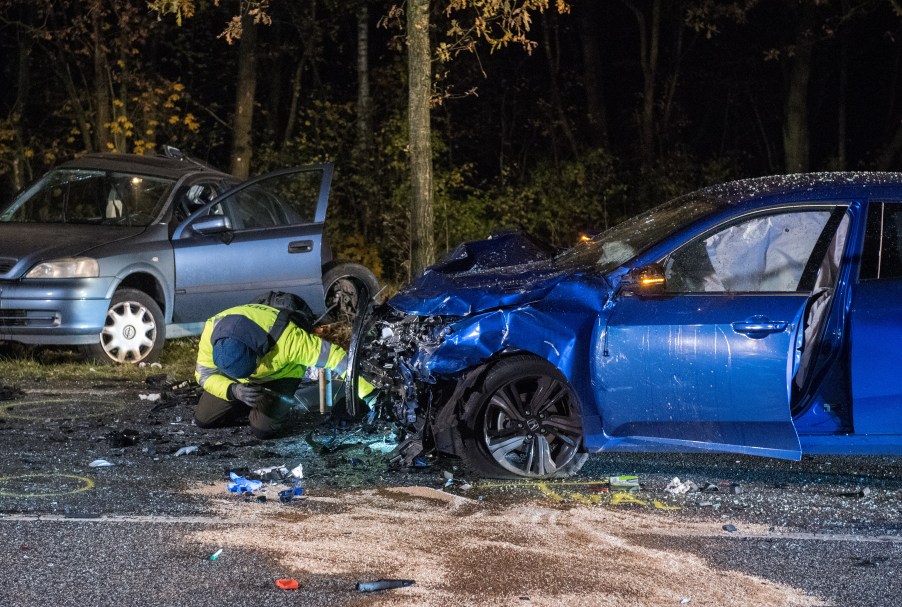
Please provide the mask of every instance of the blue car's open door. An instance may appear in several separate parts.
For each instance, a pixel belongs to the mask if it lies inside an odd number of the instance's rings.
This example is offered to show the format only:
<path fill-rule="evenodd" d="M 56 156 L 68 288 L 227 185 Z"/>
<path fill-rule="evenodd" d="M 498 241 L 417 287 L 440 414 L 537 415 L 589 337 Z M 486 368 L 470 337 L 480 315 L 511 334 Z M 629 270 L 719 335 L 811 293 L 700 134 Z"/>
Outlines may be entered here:
<path fill-rule="evenodd" d="M 225 193 L 193 213 L 175 228 L 172 238 L 175 261 L 175 288 L 173 322 L 178 323 L 202 322 L 214 314 L 230 307 L 246 303 L 271 290 L 291 292 L 303 298 L 317 315 L 324 311 L 324 297 L 322 281 L 322 262 L 323 230 L 332 175 L 332 164 L 276 171 L 244 183 Z"/>

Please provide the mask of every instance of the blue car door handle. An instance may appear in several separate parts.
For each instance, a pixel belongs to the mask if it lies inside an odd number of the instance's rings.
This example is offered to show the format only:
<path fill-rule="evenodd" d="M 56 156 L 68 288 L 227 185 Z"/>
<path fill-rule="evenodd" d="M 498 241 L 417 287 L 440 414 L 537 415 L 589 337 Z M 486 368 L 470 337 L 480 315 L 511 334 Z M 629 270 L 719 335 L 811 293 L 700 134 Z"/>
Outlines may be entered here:
<path fill-rule="evenodd" d="M 313 240 L 301 240 L 299 241 L 293 241 L 288 244 L 288 253 L 304 253 L 312 251 L 313 247 Z"/>
<path fill-rule="evenodd" d="M 782 321 L 771 321 L 765 318 L 759 319 L 756 318 L 745 321 L 732 323 L 731 325 L 734 331 L 755 339 L 759 339 L 764 337 L 769 334 L 778 333 L 785 331 L 789 323 Z"/>

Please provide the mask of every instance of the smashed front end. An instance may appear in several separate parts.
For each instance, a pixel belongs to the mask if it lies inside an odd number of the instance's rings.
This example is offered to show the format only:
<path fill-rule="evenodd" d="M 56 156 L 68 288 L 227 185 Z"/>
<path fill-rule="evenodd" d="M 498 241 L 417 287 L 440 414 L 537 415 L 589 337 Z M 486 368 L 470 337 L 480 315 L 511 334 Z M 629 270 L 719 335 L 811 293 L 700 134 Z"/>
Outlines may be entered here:
<path fill-rule="evenodd" d="M 403 313 L 386 304 L 367 310 L 355 335 L 354 374 L 364 377 L 380 391 L 376 405 L 377 413 L 397 421 L 399 444 L 391 458 L 391 462 L 410 466 L 415 464 L 424 451 L 431 451 L 435 446 L 433 427 L 435 412 L 432 404 L 443 401 L 441 392 L 449 388 L 449 383 L 433 376 L 427 362 L 432 352 L 442 344 L 454 318 L 439 316 L 420 316 Z"/>

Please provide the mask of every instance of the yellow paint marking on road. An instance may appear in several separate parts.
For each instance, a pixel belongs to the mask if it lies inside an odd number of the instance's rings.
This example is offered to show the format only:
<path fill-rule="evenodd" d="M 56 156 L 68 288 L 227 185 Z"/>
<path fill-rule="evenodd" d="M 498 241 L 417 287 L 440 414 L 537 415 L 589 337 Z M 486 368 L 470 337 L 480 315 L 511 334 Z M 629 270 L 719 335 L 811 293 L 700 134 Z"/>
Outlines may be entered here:
<path fill-rule="evenodd" d="M 611 505 L 619 505 L 629 503 L 645 506 L 647 506 L 648 502 L 639 499 L 629 493 L 623 492 L 616 492 L 612 494 Z"/>
<path fill-rule="evenodd" d="M 547 483 L 536 483 L 536 487 L 547 497 L 557 502 L 561 502 L 565 501 L 565 498 L 550 488 Z"/>
<path fill-rule="evenodd" d="M 36 473 L 4 477 L 0 477 L 0 497 L 15 497 L 24 498 L 47 497 L 55 497 L 75 494 L 87 491 L 95 487 L 95 483 L 90 478 L 69 474 L 52 474 Z M 12 482 L 26 481 L 29 479 L 50 479 L 50 483 L 59 482 L 59 479 L 71 479 L 79 482 L 81 486 L 68 491 L 43 493 L 39 492 L 27 492 L 5 491 L 3 486 Z"/>
<path fill-rule="evenodd" d="M 601 497 L 596 494 L 591 495 L 587 495 L 575 492 L 568 492 L 567 497 L 579 503 L 590 505 L 596 505 L 601 503 Z"/>

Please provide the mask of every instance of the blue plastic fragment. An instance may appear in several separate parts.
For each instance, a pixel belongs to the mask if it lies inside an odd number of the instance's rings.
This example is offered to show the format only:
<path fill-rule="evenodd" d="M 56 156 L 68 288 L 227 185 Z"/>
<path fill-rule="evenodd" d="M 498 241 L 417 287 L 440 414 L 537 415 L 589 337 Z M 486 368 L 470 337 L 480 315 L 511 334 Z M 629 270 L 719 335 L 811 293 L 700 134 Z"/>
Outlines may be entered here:
<path fill-rule="evenodd" d="M 294 488 L 291 488 L 280 491 L 278 495 L 281 502 L 286 503 L 292 501 L 295 496 L 301 496 L 304 492 L 303 488 L 300 483 L 300 479 L 296 483 Z"/>
<path fill-rule="evenodd" d="M 227 489 L 229 492 L 233 492 L 241 494 L 254 491 L 261 488 L 263 484 L 262 481 L 247 479 L 238 475 L 233 472 L 230 472 L 231 481 L 227 485 Z"/>

